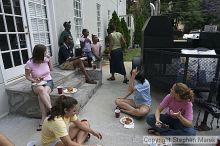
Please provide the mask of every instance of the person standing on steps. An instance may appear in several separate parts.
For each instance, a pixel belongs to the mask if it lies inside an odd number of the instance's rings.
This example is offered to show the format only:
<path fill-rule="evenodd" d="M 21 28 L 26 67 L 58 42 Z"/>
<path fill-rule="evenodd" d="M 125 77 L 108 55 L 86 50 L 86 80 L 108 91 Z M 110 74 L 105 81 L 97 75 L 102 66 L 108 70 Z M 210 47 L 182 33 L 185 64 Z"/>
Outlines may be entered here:
<path fill-rule="evenodd" d="M 125 46 L 125 40 L 123 36 L 120 32 L 116 32 L 116 29 L 114 25 L 110 25 L 109 28 L 112 33 L 109 34 L 109 54 L 108 54 L 110 62 L 110 69 L 111 77 L 106 80 L 112 81 L 115 80 L 115 73 L 118 73 L 124 76 L 124 81 L 122 82 L 127 84 L 129 80 L 127 79 L 126 72 L 123 59 L 123 52 L 122 47 Z"/>
<path fill-rule="evenodd" d="M 64 44 L 60 47 L 58 55 L 59 67 L 64 70 L 72 70 L 76 68 L 78 66 L 82 72 L 85 76 L 86 83 L 92 84 L 96 84 L 97 82 L 91 79 L 90 78 L 86 70 L 83 62 L 80 58 L 81 57 L 75 57 L 74 54 L 72 46 L 71 48 L 72 41 L 73 41 L 71 36 L 69 35 L 68 35 L 64 37 Z"/>
<path fill-rule="evenodd" d="M 71 26 L 71 21 L 67 22 L 63 22 L 65 23 L 63 25 L 65 29 L 64 30 L 61 34 L 59 40 L 58 44 L 60 48 L 63 44 L 64 42 L 64 37 L 68 35 L 70 35 L 72 38 L 71 30 L 70 32 Z M 72 47 L 74 47 L 74 44 L 72 44 Z"/>
<path fill-rule="evenodd" d="M 49 93 L 53 90 L 54 84 L 50 73 L 52 70 L 52 65 L 50 61 L 50 57 L 46 55 L 46 46 L 40 44 L 35 46 L 32 54 L 32 58 L 30 58 L 27 62 L 25 66 L 25 75 L 26 79 L 32 82 L 32 90 L 38 95 L 38 99 L 41 113 L 42 114 L 41 121 L 38 128 L 37 127 L 37 131 L 40 131 L 41 129 L 42 124 L 47 115 L 47 112 L 49 112 L 52 106 L 51 104 L 50 97 Z M 41 83 L 44 81 L 44 83 L 39 85 L 36 84 Z"/>
<path fill-rule="evenodd" d="M 83 29 L 82 32 L 82 37 L 80 39 L 80 45 L 82 50 L 83 56 L 87 57 L 88 65 L 90 67 L 92 67 L 92 63 L 91 63 L 93 60 L 94 62 L 93 57 L 95 57 L 92 52 L 92 43 L 90 39 L 88 38 L 89 34 L 89 33 L 88 29 Z"/>

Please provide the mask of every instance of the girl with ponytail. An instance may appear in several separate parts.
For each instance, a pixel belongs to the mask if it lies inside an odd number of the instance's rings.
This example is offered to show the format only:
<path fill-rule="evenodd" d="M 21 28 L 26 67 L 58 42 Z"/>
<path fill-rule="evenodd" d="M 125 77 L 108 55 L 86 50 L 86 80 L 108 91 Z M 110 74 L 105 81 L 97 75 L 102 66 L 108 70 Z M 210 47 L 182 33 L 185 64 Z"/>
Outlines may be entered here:
<path fill-rule="evenodd" d="M 86 146 L 82 144 L 90 138 L 90 134 L 95 135 L 98 139 L 102 139 L 102 135 L 98 132 L 97 132 L 90 128 L 89 122 L 85 119 L 80 121 L 76 115 L 76 110 L 77 112 L 76 105 L 78 104 L 77 100 L 71 97 L 63 95 L 61 95 L 57 100 L 51 110 L 51 114 L 45 119 L 43 124 L 41 136 L 41 142 L 43 146 Z"/>
<path fill-rule="evenodd" d="M 166 135 L 166 136 L 170 135 L 177 136 L 175 135 L 181 136 L 192 135 L 196 135 L 196 133 L 193 127 L 192 128 L 193 112 L 193 103 L 192 105 L 194 95 L 193 91 L 186 85 L 182 83 L 175 83 L 172 87 L 169 94 L 165 97 L 157 108 L 155 114 L 150 114 L 152 115 L 147 116 L 147 122 L 152 128 L 148 129 L 148 133 L 156 135 Z M 168 109 L 167 110 L 165 114 L 161 114 L 161 113 L 164 109 Z"/>

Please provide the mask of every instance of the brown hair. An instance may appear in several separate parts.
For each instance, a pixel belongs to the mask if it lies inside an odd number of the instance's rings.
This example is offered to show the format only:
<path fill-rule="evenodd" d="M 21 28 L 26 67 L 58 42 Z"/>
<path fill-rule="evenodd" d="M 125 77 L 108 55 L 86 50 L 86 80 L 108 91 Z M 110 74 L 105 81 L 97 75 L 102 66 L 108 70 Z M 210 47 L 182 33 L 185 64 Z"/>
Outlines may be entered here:
<path fill-rule="evenodd" d="M 50 115 L 48 119 L 48 121 L 54 120 L 55 117 L 60 117 L 58 116 L 64 117 L 65 113 L 65 111 L 63 110 L 67 109 L 67 110 L 74 107 L 78 104 L 78 101 L 75 99 L 69 96 L 62 95 L 56 100 L 55 104 L 56 105 L 52 107 Z"/>
<path fill-rule="evenodd" d="M 46 50 L 46 46 L 41 44 L 37 44 L 39 45 L 35 45 L 32 55 L 32 58 L 30 59 L 32 59 L 34 63 L 42 63 L 40 62 L 44 61 L 45 52 Z"/>
<path fill-rule="evenodd" d="M 192 103 L 194 97 L 194 93 L 193 92 L 186 84 L 182 83 L 175 83 L 174 86 L 174 92 L 178 95 L 179 95 L 180 98 L 184 100 L 185 100 L 189 99 Z"/>

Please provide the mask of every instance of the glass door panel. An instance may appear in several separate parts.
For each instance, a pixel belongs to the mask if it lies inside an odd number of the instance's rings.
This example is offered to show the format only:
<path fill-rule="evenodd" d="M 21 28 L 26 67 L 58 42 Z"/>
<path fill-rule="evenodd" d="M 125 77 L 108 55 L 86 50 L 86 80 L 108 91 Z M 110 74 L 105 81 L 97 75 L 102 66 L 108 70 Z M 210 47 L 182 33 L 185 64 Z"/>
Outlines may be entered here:
<path fill-rule="evenodd" d="M 16 80 L 23 76 L 24 76 L 24 66 L 26 63 L 29 57 L 28 57 L 30 53 L 30 43 L 28 31 L 27 26 L 25 10 L 23 0 L 0 0 L 0 5 L 2 5 L 0 13 L 0 63 L 3 76 L 5 84 L 9 83 Z"/>

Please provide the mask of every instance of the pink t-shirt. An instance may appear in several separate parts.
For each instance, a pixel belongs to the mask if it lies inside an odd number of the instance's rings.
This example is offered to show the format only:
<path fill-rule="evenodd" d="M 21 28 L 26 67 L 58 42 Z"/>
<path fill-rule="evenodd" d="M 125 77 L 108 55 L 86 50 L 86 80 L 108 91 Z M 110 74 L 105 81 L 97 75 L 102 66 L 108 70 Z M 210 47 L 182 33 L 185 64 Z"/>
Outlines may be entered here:
<path fill-rule="evenodd" d="M 167 109 L 166 113 L 169 114 L 170 114 L 170 110 L 174 111 L 172 112 L 176 112 L 180 111 L 183 117 L 184 117 L 189 120 L 193 120 L 193 106 L 192 102 L 188 101 L 177 101 L 174 97 L 169 94 L 161 101 L 160 105 L 163 109 Z"/>
<path fill-rule="evenodd" d="M 39 64 L 35 63 L 34 64 L 32 59 L 30 59 L 28 60 L 25 66 L 25 69 L 29 69 L 31 72 L 31 76 L 34 80 L 35 79 L 39 77 L 41 77 L 45 78 L 42 80 L 52 80 L 52 78 L 50 74 L 50 69 L 48 64 L 49 60 L 49 58 L 45 57 L 44 58 L 44 62 Z"/>
<path fill-rule="evenodd" d="M 92 44 L 92 50 L 93 54 L 94 54 L 99 57 L 102 55 L 100 54 L 101 52 L 100 48 L 101 50 L 101 45 L 98 41 L 96 44 Z"/>

